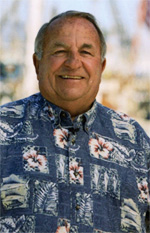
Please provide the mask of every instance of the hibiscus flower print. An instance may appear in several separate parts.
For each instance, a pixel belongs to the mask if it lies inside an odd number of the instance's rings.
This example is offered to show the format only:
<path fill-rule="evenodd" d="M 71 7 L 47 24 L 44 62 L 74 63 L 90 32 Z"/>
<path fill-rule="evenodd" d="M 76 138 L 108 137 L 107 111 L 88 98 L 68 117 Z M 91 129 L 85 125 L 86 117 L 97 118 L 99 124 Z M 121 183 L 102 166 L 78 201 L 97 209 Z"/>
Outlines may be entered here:
<path fill-rule="evenodd" d="M 140 192 L 140 196 L 139 197 L 141 201 L 148 201 L 150 204 L 150 201 L 149 190 L 147 181 L 145 179 L 141 180 L 138 184 L 138 188 Z"/>
<path fill-rule="evenodd" d="M 68 233 L 69 232 L 69 228 L 68 230 L 65 226 L 59 226 L 57 229 L 56 233 Z"/>
<path fill-rule="evenodd" d="M 54 120 L 55 118 L 53 110 L 49 105 L 48 108 L 48 113 L 51 120 Z"/>
<path fill-rule="evenodd" d="M 105 159 L 108 159 L 109 157 L 110 152 L 113 150 L 113 147 L 111 143 L 106 141 L 104 140 L 106 139 L 97 136 L 95 140 L 95 138 L 91 138 L 89 142 L 90 151 L 91 155 L 99 159 L 100 157 L 100 156 Z"/>
<path fill-rule="evenodd" d="M 26 152 L 23 154 L 24 165 L 24 169 L 28 171 L 35 171 L 39 172 L 48 173 L 48 163 L 47 159 L 45 155 L 40 154 L 40 152 L 39 152 L 33 148 L 30 149 Z"/>
<path fill-rule="evenodd" d="M 72 159 L 69 164 L 70 181 L 70 183 L 80 184 L 83 185 L 83 167 L 79 164 L 81 163 L 74 160 L 76 159 Z"/>
<path fill-rule="evenodd" d="M 120 117 L 122 119 L 126 121 L 129 121 L 131 119 L 127 114 L 117 111 L 116 112 Z"/>
<path fill-rule="evenodd" d="M 63 149 L 65 149 L 66 145 L 67 147 L 68 134 L 68 130 L 67 130 L 63 128 L 59 129 L 54 129 L 54 130 L 53 134 L 55 138 L 55 142 L 57 146 Z"/>
<path fill-rule="evenodd" d="M 51 106 L 48 105 L 47 107 L 47 105 L 43 108 L 44 112 L 48 113 L 49 118 L 53 121 L 54 121 L 55 117 L 55 113 L 51 107 Z"/>
<path fill-rule="evenodd" d="M 65 219 L 59 219 L 59 225 L 56 231 L 56 233 L 66 233 L 70 232 L 70 223 Z"/>

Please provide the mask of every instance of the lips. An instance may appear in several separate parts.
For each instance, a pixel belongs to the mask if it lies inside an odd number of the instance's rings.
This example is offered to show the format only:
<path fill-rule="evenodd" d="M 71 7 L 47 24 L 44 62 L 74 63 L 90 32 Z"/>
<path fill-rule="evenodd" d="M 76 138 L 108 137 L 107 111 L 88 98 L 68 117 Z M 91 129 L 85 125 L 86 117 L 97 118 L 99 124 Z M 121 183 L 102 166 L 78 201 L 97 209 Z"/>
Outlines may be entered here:
<path fill-rule="evenodd" d="M 84 78 L 80 76 L 76 76 L 64 75 L 59 75 L 60 78 L 65 79 L 79 80 L 83 79 Z"/>

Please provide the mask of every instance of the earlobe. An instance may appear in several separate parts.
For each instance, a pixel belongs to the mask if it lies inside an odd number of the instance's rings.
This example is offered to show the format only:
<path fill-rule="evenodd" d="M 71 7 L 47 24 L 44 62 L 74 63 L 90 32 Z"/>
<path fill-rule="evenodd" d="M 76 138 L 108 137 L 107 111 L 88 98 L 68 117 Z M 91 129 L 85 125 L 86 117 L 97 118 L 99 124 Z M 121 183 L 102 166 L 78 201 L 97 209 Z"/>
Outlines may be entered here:
<path fill-rule="evenodd" d="M 39 71 L 39 61 L 35 53 L 33 55 L 33 62 L 35 69 L 35 71 L 38 77 Z"/>

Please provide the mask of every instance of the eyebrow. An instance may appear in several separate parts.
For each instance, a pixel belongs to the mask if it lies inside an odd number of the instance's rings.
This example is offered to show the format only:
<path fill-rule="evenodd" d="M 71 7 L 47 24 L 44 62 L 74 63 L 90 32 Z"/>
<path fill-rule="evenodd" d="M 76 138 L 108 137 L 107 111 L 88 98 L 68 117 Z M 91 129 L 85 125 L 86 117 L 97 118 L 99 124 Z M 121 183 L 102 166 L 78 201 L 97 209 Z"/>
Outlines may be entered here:
<path fill-rule="evenodd" d="M 84 49 L 85 48 L 89 49 L 93 48 L 92 44 L 88 44 L 84 43 L 81 47 L 80 49 Z"/>
<path fill-rule="evenodd" d="M 55 42 L 53 46 L 53 48 L 64 47 L 65 48 L 69 48 L 69 46 L 62 42 Z M 93 48 L 92 44 L 90 44 L 84 43 L 80 48 L 80 49 L 84 49 L 85 48 L 89 49 Z"/>
<path fill-rule="evenodd" d="M 53 48 L 64 47 L 64 48 L 68 48 L 68 46 L 62 42 L 55 42 L 53 46 Z"/>

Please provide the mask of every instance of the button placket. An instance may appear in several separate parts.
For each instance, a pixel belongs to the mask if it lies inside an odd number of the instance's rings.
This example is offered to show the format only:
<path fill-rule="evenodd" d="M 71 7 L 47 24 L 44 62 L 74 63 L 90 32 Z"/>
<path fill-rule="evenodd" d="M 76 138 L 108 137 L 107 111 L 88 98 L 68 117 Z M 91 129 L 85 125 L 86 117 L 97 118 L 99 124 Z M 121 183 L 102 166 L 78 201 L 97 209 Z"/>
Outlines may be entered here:
<path fill-rule="evenodd" d="M 71 133 L 70 133 L 68 141 L 68 145 L 69 149 L 68 147 L 69 151 L 69 155 L 70 153 L 71 155 L 75 153 L 75 152 L 78 147 L 75 145 L 76 141 L 76 135 L 75 135 Z"/>
<path fill-rule="evenodd" d="M 75 135 L 72 135 L 71 140 L 72 145 L 74 145 L 76 140 L 76 139 Z"/>
<path fill-rule="evenodd" d="M 69 139 L 68 137 L 69 146 L 72 147 L 72 145 L 74 149 L 76 141 L 77 135 L 77 130 L 73 128 L 74 129 L 69 130 Z"/>

